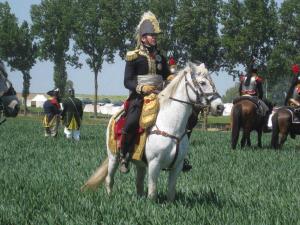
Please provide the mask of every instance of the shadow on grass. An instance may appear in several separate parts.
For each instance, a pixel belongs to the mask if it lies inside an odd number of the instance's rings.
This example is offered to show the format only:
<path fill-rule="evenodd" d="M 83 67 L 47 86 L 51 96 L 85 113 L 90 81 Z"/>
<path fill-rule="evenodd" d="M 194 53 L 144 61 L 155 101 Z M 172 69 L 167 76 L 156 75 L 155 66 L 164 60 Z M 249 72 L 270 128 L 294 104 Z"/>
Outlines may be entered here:
<path fill-rule="evenodd" d="M 214 190 L 211 189 L 199 192 L 193 191 L 189 193 L 177 192 L 174 204 L 183 205 L 188 208 L 192 208 L 196 206 L 197 205 L 212 205 L 220 209 L 226 204 L 220 199 L 218 193 Z M 160 194 L 159 193 L 158 199 L 158 203 L 161 204 L 166 203 L 167 201 L 166 195 Z"/>

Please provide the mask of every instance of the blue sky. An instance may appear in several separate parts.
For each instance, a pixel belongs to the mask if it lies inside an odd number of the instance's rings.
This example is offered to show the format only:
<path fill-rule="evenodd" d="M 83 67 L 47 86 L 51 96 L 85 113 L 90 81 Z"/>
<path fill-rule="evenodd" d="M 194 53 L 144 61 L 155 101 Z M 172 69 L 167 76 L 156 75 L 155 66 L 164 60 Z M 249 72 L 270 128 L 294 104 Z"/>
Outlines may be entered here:
<path fill-rule="evenodd" d="M 123 81 L 125 62 L 117 56 L 114 64 L 103 63 L 103 68 L 98 77 L 98 86 L 99 84 L 98 93 L 101 95 L 127 95 L 128 91 L 123 87 Z M 32 93 L 45 93 L 54 87 L 53 76 L 53 63 L 46 61 L 41 62 L 37 61 L 36 65 L 32 69 L 30 73 L 32 77 L 30 91 Z M 84 56 L 81 60 L 84 66 L 80 69 L 75 69 L 71 67 L 67 67 L 68 79 L 73 81 L 76 93 L 85 94 L 94 94 L 94 74 L 84 62 Z M 7 0 L 11 8 L 11 12 L 17 17 L 20 23 L 24 20 L 31 21 L 30 16 L 30 6 L 33 4 L 39 4 L 42 0 Z M 218 76 L 213 73 L 212 77 L 220 94 L 223 95 L 226 91 L 226 90 L 234 85 L 233 79 L 225 73 L 219 73 Z M 10 71 L 10 67 L 6 69 L 9 74 L 9 78 L 12 82 L 17 92 L 21 92 L 22 90 L 23 81 L 21 72 L 15 71 Z M 0 0 L 0 2 L 5 2 L 5 0 Z M 282 3 L 282 0 L 276 2 Z"/>

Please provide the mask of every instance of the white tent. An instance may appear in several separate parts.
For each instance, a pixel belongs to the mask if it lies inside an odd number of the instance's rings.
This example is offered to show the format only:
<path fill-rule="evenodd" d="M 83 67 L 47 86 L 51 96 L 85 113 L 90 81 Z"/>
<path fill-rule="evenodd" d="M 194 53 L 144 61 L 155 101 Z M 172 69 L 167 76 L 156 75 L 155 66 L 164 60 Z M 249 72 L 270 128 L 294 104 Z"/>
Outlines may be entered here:
<path fill-rule="evenodd" d="M 84 107 L 84 112 L 94 112 L 94 105 L 92 104 L 86 104 Z M 100 107 L 101 106 L 97 105 L 97 110 L 98 114 L 100 111 Z"/>
<path fill-rule="evenodd" d="M 47 99 L 44 95 L 40 94 L 37 94 L 34 98 L 27 102 L 27 106 L 31 106 L 33 107 L 33 106 L 37 107 L 42 108 L 44 103 Z"/>
<path fill-rule="evenodd" d="M 231 114 L 231 110 L 233 106 L 233 103 L 224 103 L 224 107 L 223 116 L 229 116 Z"/>
<path fill-rule="evenodd" d="M 113 104 L 109 103 L 107 104 L 106 104 L 100 107 L 100 111 L 102 114 L 109 115 L 113 115 L 118 112 L 124 107 L 122 106 L 114 106 Z"/>

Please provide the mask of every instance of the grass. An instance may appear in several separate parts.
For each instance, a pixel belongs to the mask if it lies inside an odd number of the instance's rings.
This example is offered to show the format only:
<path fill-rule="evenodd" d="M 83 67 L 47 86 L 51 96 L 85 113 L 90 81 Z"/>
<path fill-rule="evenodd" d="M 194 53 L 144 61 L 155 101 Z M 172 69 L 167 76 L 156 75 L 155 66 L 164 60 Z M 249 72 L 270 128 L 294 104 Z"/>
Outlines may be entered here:
<path fill-rule="evenodd" d="M 63 137 L 61 128 L 60 136 L 55 139 L 44 138 L 40 121 L 30 120 L 21 117 L 16 119 L 10 119 L 0 126 L 0 190 L 0 224 L 77 224 L 187 224 L 300 224 L 300 154 L 298 141 L 289 139 L 281 151 L 275 151 L 268 148 L 271 136 L 265 135 L 263 139 L 264 149 L 250 148 L 233 151 L 229 148 L 230 134 L 226 132 L 207 132 L 195 131 L 192 136 L 189 158 L 193 166 L 192 172 L 180 174 L 177 184 L 177 197 L 174 203 L 166 202 L 166 191 L 167 173 L 162 171 L 159 183 L 159 202 L 152 202 L 145 198 L 139 198 L 135 195 L 134 178 L 134 169 L 127 176 L 117 173 L 114 194 L 109 197 L 102 186 L 97 192 L 80 193 L 79 188 L 93 171 L 105 157 L 105 123 L 82 126 L 82 140 L 78 142 L 67 141 Z"/>

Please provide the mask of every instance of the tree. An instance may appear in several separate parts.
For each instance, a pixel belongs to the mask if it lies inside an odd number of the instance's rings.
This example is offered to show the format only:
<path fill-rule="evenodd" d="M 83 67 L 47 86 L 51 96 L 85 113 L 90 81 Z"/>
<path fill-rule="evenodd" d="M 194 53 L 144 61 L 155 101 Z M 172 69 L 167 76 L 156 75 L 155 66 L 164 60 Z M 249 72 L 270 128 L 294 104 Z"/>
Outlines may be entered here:
<path fill-rule="evenodd" d="M 156 16 L 160 24 L 160 26 L 162 33 L 158 36 L 159 48 L 160 49 L 168 55 L 171 55 L 177 58 L 179 58 L 177 54 L 176 47 L 175 48 L 176 42 L 176 37 L 174 34 L 174 24 L 178 10 L 178 1 L 176 0 L 167 0 L 161 1 L 153 0 L 148 2 L 147 8 L 151 10 Z"/>
<path fill-rule="evenodd" d="M 220 0 L 214 0 L 208 1 L 202 0 L 183 0 L 179 1 L 177 14 L 174 23 L 174 32 L 172 35 L 176 38 L 173 49 L 175 51 L 175 55 L 180 59 L 178 62 L 182 64 L 190 60 L 197 60 L 205 63 L 210 70 L 216 70 L 216 64 L 218 64 L 219 59 L 220 41 L 218 31 L 218 16 L 220 5 Z"/>
<path fill-rule="evenodd" d="M 118 47 L 117 49 L 121 58 L 124 58 L 128 50 L 133 50 L 136 46 L 135 36 L 136 28 L 140 20 L 141 15 L 144 11 L 148 9 L 147 0 L 130 1 L 126 0 L 120 0 L 118 6 L 122 8 L 122 10 L 119 10 L 119 14 L 118 18 L 121 18 L 118 34 L 123 38 L 119 40 Z"/>
<path fill-rule="evenodd" d="M 238 71 L 235 71 L 237 67 L 242 65 L 247 71 L 249 71 L 253 58 L 256 57 L 260 73 L 264 75 L 268 75 L 267 67 L 267 62 L 276 42 L 276 38 L 278 25 L 277 8 L 274 0 L 247 0 L 243 1 L 235 0 L 229 0 L 228 2 L 223 4 L 221 16 L 222 52 L 222 62 L 226 70 L 230 75 L 237 76 Z"/>
<path fill-rule="evenodd" d="M 3 3 L 0 3 L 0 59 L 6 61 L 10 60 L 8 59 L 13 56 L 15 47 L 16 45 L 18 34 L 18 29 L 17 18 L 10 12 L 10 8 L 7 2 Z"/>
<path fill-rule="evenodd" d="M 235 97 L 236 98 L 238 95 L 239 97 L 239 83 L 237 83 L 239 82 L 235 83 L 235 85 L 227 90 L 226 91 L 224 95 L 222 97 L 223 102 L 227 103 L 231 103 Z"/>
<path fill-rule="evenodd" d="M 69 89 L 73 89 L 74 88 L 73 85 L 74 87 L 73 82 L 72 80 L 67 80 L 66 84 L 66 88 L 67 92 Z"/>
<path fill-rule="evenodd" d="M 122 35 L 119 36 L 122 24 L 122 19 L 120 15 L 121 4 L 119 0 L 101 0 L 97 1 L 91 0 L 78 0 L 75 7 L 80 10 L 76 12 L 77 18 L 75 26 L 75 31 L 74 35 L 75 45 L 74 47 L 76 51 L 85 53 L 87 56 L 86 62 L 94 73 L 94 116 L 97 117 L 97 104 L 98 82 L 98 75 L 101 71 L 104 60 L 108 62 L 113 62 L 116 51 L 120 45 L 120 43 L 124 43 Z"/>
<path fill-rule="evenodd" d="M 272 85 L 276 85 L 277 83 L 281 83 L 281 78 L 283 77 L 288 80 L 290 80 L 290 77 L 294 75 L 291 72 L 291 66 L 296 63 L 300 64 L 300 41 L 299 37 L 300 31 L 300 2 L 296 0 L 287 0 L 283 2 L 279 11 L 279 27 L 277 37 L 277 42 L 275 47 L 268 62 L 268 66 L 269 68 Z"/>
<path fill-rule="evenodd" d="M 23 86 L 22 95 L 24 99 L 25 111 L 25 116 L 27 113 L 27 98 L 29 94 L 30 82 L 31 77 L 30 75 L 30 71 L 36 61 L 37 46 L 36 45 L 33 41 L 33 36 L 31 33 L 28 23 L 26 21 L 24 22 L 23 22 L 18 31 L 18 40 L 14 49 L 15 49 L 12 57 L 9 58 L 8 63 L 11 67 L 20 71 L 23 75 Z"/>
<path fill-rule="evenodd" d="M 0 58 L 5 60 L 9 65 L 12 69 L 16 69 L 20 71 L 23 75 L 23 88 L 22 95 L 24 99 L 25 109 L 25 115 L 27 112 L 27 98 L 29 94 L 30 81 L 31 77 L 29 72 L 35 63 L 37 46 L 33 42 L 33 37 L 27 22 L 23 22 L 23 24 L 18 28 L 17 18 L 10 12 L 10 8 L 8 3 L 0 3 Z"/>
<path fill-rule="evenodd" d="M 45 60 L 49 60 L 54 62 L 54 80 L 55 86 L 59 88 L 62 94 L 66 93 L 65 92 L 65 88 L 67 79 L 66 63 L 70 63 L 72 65 L 77 65 L 77 58 L 72 56 L 68 54 L 70 43 L 70 38 L 73 31 L 73 26 L 76 15 L 73 11 L 73 0 L 42 0 L 40 5 L 33 5 L 31 9 L 31 16 L 33 24 L 33 31 L 37 38 L 40 50 L 39 53 L 40 58 Z"/>

